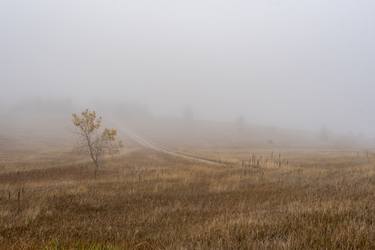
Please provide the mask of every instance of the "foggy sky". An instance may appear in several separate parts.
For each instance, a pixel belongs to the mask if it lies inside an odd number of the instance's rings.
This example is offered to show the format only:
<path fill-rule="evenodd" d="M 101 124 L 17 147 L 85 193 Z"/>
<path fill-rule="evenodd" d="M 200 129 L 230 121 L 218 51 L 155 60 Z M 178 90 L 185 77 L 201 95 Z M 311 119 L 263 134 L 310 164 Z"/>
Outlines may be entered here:
<path fill-rule="evenodd" d="M 154 113 L 167 114 L 179 114 L 184 107 L 191 106 L 199 119 L 232 120 L 241 115 L 245 116 L 248 122 L 276 126 L 307 129 L 317 129 L 324 125 L 342 132 L 353 131 L 375 136 L 375 0 L 230 0 L 72 0 L 0 0 L 0 105 L 16 102 L 26 97 L 68 97 L 87 102 L 98 98 L 114 101 L 132 101 L 147 105 Z"/>

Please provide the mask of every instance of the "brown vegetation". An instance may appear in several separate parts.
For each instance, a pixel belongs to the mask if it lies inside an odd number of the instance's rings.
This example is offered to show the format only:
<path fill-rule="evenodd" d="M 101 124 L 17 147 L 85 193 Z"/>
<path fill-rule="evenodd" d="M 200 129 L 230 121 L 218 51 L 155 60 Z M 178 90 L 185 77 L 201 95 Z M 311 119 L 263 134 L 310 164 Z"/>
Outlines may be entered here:
<path fill-rule="evenodd" d="M 250 150 L 220 152 L 220 157 L 230 162 L 225 165 L 211 165 L 195 162 L 145 150 L 138 150 L 109 160 L 96 179 L 92 175 L 89 162 L 78 162 L 74 156 L 50 154 L 50 158 L 56 157 L 57 162 L 72 162 L 60 165 L 37 159 L 10 161 L 2 159 L 0 171 L 0 246 L 4 249 L 117 249 L 365 249 L 375 249 L 375 205 L 374 201 L 375 171 L 372 161 L 364 153 L 338 152 L 283 152 L 290 164 L 280 167 L 276 164 L 254 167 L 241 163 L 250 159 Z M 259 157 L 272 152 L 254 152 Z M 215 153 L 211 152 L 210 157 L 215 157 Z"/>

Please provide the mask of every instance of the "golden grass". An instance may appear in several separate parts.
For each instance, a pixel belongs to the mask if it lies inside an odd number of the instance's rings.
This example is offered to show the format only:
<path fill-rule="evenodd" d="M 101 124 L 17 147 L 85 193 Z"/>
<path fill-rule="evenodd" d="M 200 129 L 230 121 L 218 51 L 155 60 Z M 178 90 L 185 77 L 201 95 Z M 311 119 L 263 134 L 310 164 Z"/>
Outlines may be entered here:
<path fill-rule="evenodd" d="M 194 162 L 144 150 L 139 150 L 108 161 L 96 180 L 90 163 L 78 161 L 79 156 L 68 154 L 52 154 L 42 157 L 20 157 L 16 160 L 3 157 L 0 170 L 0 245 L 2 249 L 217 249 L 375 249 L 375 165 L 362 155 L 344 152 L 283 152 L 283 156 L 291 162 L 288 166 L 277 167 L 243 168 L 241 160 L 247 160 L 250 153 L 242 149 L 218 153 L 232 164 L 217 166 Z M 217 152 L 203 152 L 202 155 L 214 157 Z M 256 151 L 260 155 L 270 155 L 269 151 Z M 21 191 L 20 202 L 17 196 Z"/>

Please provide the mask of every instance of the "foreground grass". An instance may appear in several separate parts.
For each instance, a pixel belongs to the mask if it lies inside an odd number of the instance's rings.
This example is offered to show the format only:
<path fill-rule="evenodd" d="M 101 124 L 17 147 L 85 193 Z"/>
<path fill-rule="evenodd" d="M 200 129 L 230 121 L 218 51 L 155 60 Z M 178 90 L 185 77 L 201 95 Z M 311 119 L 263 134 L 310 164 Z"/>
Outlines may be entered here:
<path fill-rule="evenodd" d="M 375 196 L 374 192 L 375 178 L 374 166 L 366 160 L 350 155 L 292 155 L 290 166 L 245 169 L 239 164 L 234 163 L 223 166 L 212 166 L 179 159 L 148 151 L 139 151 L 117 159 L 110 160 L 95 181 L 92 171 L 87 163 L 76 163 L 71 165 L 48 168 L 48 163 L 29 170 L 23 162 L 19 172 L 0 172 L 0 246 L 4 249 L 211 249 L 375 249 Z M 20 201 L 16 195 L 22 189 Z"/>

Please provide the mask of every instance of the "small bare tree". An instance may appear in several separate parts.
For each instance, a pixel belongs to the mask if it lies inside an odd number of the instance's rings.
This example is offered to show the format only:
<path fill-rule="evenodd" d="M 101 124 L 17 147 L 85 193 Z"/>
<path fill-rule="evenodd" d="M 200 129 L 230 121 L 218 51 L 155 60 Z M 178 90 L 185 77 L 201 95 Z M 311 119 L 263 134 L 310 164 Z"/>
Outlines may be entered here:
<path fill-rule="evenodd" d="M 101 131 L 101 126 L 102 118 L 97 116 L 96 112 L 87 109 L 80 114 L 73 114 L 73 123 L 78 129 L 79 138 L 80 142 L 80 148 L 88 153 L 95 167 L 95 178 L 96 178 L 98 169 L 101 167 L 103 159 L 106 154 L 111 154 L 119 152 L 121 146 L 121 142 L 117 141 L 117 129 L 109 129 L 105 128 Z"/>

